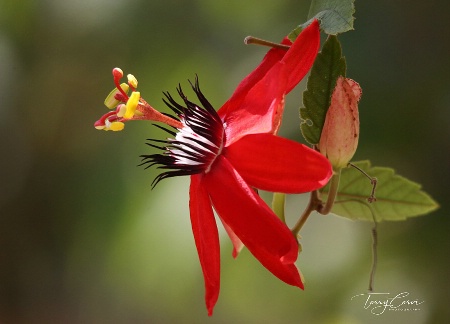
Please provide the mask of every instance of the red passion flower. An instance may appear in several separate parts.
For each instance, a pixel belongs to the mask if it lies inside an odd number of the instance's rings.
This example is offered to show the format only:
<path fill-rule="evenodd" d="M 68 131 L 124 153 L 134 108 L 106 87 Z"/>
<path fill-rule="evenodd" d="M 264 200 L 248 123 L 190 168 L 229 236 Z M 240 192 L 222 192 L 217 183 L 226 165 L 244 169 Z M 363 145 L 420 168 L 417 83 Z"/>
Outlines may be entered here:
<path fill-rule="evenodd" d="M 165 93 L 165 102 L 178 117 L 167 117 L 154 109 L 135 91 L 137 80 L 129 74 L 129 85 L 118 83 L 123 74 L 120 69 L 113 70 L 117 89 L 112 92 L 105 102 L 109 106 L 117 105 L 117 109 L 105 115 L 95 123 L 95 128 L 109 130 L 122 130 L 124 121 L 144 119 L 166 123 L 174 129 L 163 128 L 173 137 L 166 140 L 149 140 L 148 145 L 164 151 L 158 154 L 142 155 L 142 164 L 148 167 L 154 166 L 165 171 L 155 178 L 153 186 L 163 179 L 181 175 L 190 175 L 190 215 L 194 237 L 204 277 L 206 291 L 205 296 L 208 312 L 211 316 L 219 295 L 220 279 L 220 256 L 219 237 L 213 207 L 234 245 L 233 254 L 235 258 L 244 244 L 258 261 L 280 280 L 303 289 L 303 285 L 295 262 L 298 256 L 298 243 L 293 234 L 258 195 L 254 188 L 275 192 L 292 193 L 308 192 L 323 187 L 332 175 L 331 165 L 323 155 L 301 144 L 275 135 L 279 126 L 284 105 L 284 98 L 300 81 L 310 69 L 318 52 L 320 40 L 318 21 L 315 21 L 298 36 L 293 44 L 286 37 L 281 44 L 290 45 L 290 49 L 274 48 L 270 49 L 258 67 L 241 82 L 229 100 L 216 112 L 200 90 L 198 79 L 191 85 L 201 105 L 189 101 L 180 87 L 176 90 L 184 103 L 179 104 L 169 93 Z M 132 88 L 132 94 L 128 98 L 128 89 Z"/>

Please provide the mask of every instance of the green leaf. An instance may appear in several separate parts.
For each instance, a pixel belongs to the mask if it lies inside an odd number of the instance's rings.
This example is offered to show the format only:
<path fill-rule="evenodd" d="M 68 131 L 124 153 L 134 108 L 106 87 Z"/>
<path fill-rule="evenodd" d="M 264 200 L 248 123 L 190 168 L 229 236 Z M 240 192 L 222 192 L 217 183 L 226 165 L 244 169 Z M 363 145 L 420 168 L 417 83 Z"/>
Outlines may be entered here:
<path fill-rule="evenodd" d="M 328 36 L 323 46 L 322 51 L 318 54 L 310 73 L 307 83 L 307 88 L 303 93 L 303 102 L 304 108 L 300 108 L 300 113 L 301 123 L 300 128 L 305 140 L 311 144 L 315 144 L 319 143 L 321 132 L 325 121 L 325 117 L 329 107 L 332 93 L 335 87 L 337 78 L 341 75 L 345 77 L 346 69 L 346 62 L 342 54 L 341 46 L 336 36 Z"/>
<path fill-rule="evenodd" d="M 353 23 L 354 19 L 353 15 L 355 11 L 354 4 L 354 0 L 313 0 L 311 4 L 308 19 L 312 19 L 316 18 L 320 20 L 323 31 L 328 34 L 334 35 L 348 31 L 353 29 Z"/>
<path fill-rule="evenodd" d="M 336 35 L 353 29 L 353 23 L 354 19 L 353 15 L 355 11 L 354 4 L 354 0 L 313 0 L 311 4 L 307 22 L 296 27 L 288 36 L 291 41 L 294 41 L 303 29 L 310 24 L 313 19 L 317 19 L 320 20 L 321 29 L 327 34 L 332 35 Z"/>
<path fill-rule="evenodd" d="M 378 181 L 375 193 L 376 201 L 372 203 L 368 203 L 367 199 L 370 195 L 372 190 L 372 186 L 369 179 L 353 167 L 342 169 L 339 188 L 337 196 L 331 212 L 337 215 L 355 220 L 360 220 L 373 221 L 374 216 L 377 222 L 384 221 L 400 221 L 410 217 L 424 215 L 437 209 L 439 206 L 428 194 L 421 190 L 420 185 L 399 175 L 395 174 L 394 169 L 383 167 L 372 167 L 369 161 L 362 161 L 352 163 L 360 168 L 372 177 L 376 177 Z M 323 193 L 322 199 L 325 199 L 328 191 L 328 185 L 320 191 Z"/>

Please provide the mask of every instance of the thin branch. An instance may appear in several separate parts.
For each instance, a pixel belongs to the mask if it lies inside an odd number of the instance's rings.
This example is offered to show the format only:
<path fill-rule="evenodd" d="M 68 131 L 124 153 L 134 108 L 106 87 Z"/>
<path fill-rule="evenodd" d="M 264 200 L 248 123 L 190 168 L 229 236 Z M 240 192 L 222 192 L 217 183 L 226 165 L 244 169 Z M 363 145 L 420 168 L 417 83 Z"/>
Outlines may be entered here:
<path fill-rule="evenodd" d="M 375 192 L 378 181 L 376 177 L 372 177 L 369 175 L 363 170 L 354 164 L 352 163 L 348 163 L 348 165 L 354 168 L 360 172 L 364 175 L 370 180 L 372 187 L 371 195 L 367 198 L 368 202 L 371 203 L 376 201 Z"/>
<path fill-rule="evenodd" d="M 306 208 L 297 222 L 291 231 L 294 235 L 296 237 L 297 237 L 299 232 L 303 226 L 306 222 L 312 212 L 316 210 L 322 206 L 322 202 L 318 196 L 318 192 L 317 190 L 310 192 L 310 199 Z"/>
<path fill-rule="evenodd" d="M 356 199 L 348 199 L 346 200 L 337 201 L 336 204 L 342 203 L 350 201 L 360 203 L 369 208 L 373 219 L 374 225 L 371 230 L 372 240 L 372 262 L 370 274 L 369 279 L 369 286 L 368 290 L 373 293 L 374 289 L 374 284 L 375 276 L 378 260 L 378 231 L 377 226 L 378 224 L 376 220 L 375 213 L 371 205 L 364 201 Z"/>
<path fill-rule="evenodd" d="M 272 42 L 268 41 L 258 38 L 251 36 L 247 36 L 244 40 L 244 42 L 246 45 L 253 44 L 266 46 L 274 48 L 282 49 L 287 51 L 290 47 L 290 46 L 282 44 Z"/>

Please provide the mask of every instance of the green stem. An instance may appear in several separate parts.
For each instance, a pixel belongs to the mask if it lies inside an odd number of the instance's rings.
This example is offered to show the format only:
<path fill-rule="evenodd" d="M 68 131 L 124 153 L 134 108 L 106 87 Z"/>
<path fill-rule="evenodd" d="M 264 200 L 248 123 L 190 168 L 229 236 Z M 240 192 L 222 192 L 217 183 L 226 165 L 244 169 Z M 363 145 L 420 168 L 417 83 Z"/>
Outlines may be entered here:
<path fill-rule="evenodd" d="M 328 214 L 331 210 L 338 192 L 341 171 L 339 170 L 335 172 L 330 180 L 330 188 L 325 206 L 319 197 L 317 190 L 311 192 L 309 203 L 299 219 L 291 231 L 294 235 L 296 237 L 307 220 L 313 211 L 316 211 L 324 215 Z"/>
<path fill-rule="evenodd" d="M 303 226 L 306 222 L 312 212 L 312 211 L 317 210 L 322 203 L 320 199 L 318 197 L 318 193 L 317 191 L 313 191 L 310 195 L 310 199 L 307 207 L 304 211 L 299 219 L 291 231 L 294 235 L 297 238 L 298 234 Z"/>
<path fill-rule="evenodd" d="M 286 195 L 283 193 L 274 193 L 273 196 L 272 204 L 272 208 L 274 212 L 283 222 L 284 223 L 286 223 L 285 218 L 285 201 Z"/>
<path fill-rule="evenodd" d="M 377 223 L 375 222 L 371 232 L 372 232 L 372 264 L 369 281 L 369 291 L 372 292 L 374 291 L 374 284 L 376 269 L 378 261 L 377 248 L 378 242 L 377 227 Z"/>
<path fill-rule="evenodd" d="M 341 169 L 338 169 L 333 175 L 330 181 L 330 187 L 325 205 L 321 205 L 317 210 L 320 214 L 325 215 L 327 215 L 331 210 L 338 192 L 340 177 L 341 173 Z"/>

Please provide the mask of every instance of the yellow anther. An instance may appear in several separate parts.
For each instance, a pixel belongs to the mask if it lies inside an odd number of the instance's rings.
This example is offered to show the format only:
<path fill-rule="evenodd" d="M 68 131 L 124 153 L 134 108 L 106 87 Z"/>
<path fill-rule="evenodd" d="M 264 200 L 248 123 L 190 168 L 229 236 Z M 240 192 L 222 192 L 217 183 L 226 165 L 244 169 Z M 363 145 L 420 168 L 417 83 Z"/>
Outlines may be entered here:
<path fill-rule="evenodd" d="M 122 122 L 112 122 L 109 127 L 109 130 L 116 131 L 120 131 L 124 129 L 124 123 Z"/>
<path fill-rule="evenodd" d="M 119 102 L 115 97 L 116 93 L 117 94 L 121 92 L 116 88 L 112 90 L 106 98 L 104 102 L 105 106 L 106 106 L 110 109 L 112 109 L 116 107 L 119 103 Z M 129 85 L 125 83 L 122 83 L 120 86 L 125 93 L 128 93 L 129 89 Z"/>
<path fill-rule="evenodd" d="M 96 129 L 101 130 L 105 129 L 105 126 L 103 125 L 99 125 L 101 126 L 95 126 Z"/>
<path fill-rule="evenodd" d="M 138 105 L 140 97 L 140 92 L 132 92 L 131 97 L 130 95 L 129 99 L 126 104 L 126 111 L 123 117 L 126 119 L 130 119 L 133 118 L 134 115 Z"/>
<path fill-rule="evenodd" d="M 128 83 L 129 85 L 135 89 L 137 88 L 138 84 L 138 82 L 134 75 L 130 74 L 127 75 Z"/>

